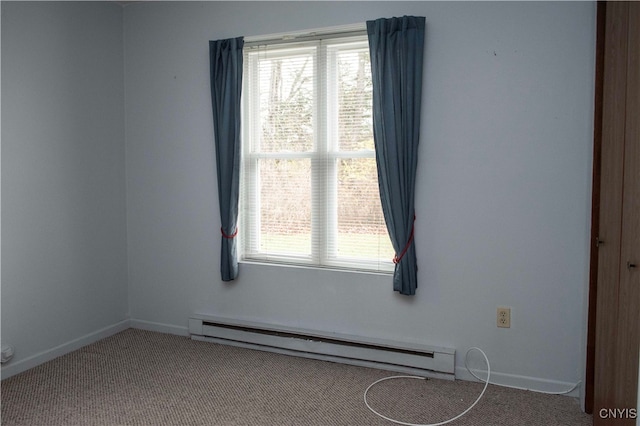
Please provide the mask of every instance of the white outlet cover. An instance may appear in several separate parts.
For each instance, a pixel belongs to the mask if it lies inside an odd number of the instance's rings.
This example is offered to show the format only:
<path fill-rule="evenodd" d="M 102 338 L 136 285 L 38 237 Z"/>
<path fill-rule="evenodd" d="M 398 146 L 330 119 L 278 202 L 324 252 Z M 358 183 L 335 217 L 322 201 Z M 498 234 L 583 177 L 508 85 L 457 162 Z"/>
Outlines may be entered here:
<path fill-rule="evenodd" d="M 10 345 L 3 345 L 1 349 L 0 362 L 3 363 L 7 362 L 13 358 L 14 354 L 14 347 Z"/>

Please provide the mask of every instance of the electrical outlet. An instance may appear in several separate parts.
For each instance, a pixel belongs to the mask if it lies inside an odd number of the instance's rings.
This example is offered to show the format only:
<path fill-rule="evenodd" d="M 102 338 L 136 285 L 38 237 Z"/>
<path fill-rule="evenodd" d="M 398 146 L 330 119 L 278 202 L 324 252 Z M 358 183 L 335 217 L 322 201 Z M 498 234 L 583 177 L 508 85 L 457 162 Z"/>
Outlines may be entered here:
<path fill-rule="evenodd" d="M 13 357 L 15 351 L 13 346 L 11 345 L 2 345 L 0 354 L 1 354 L 0 358 L 0 362 L 3 363 L 10 361 Z"/>
<path fill-rule="evenodd" d="M 510 328 L 510 308 L 502 307 L 498 307 L 497 312 L 497 327 L 504 328 Z"/>

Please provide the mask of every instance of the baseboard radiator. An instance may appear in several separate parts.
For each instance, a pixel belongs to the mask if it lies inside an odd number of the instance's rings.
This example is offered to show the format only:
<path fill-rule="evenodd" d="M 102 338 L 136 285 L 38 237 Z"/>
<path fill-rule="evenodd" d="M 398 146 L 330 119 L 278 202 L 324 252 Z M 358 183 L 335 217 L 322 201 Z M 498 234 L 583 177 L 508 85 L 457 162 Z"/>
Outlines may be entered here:
<path fill-rule="evenodd" d="M 336 333 L 326 333 L 315 331 L 205 315 L 194 315 L 189 320 L 189 332 L 192 339 L 212 342 L 268 351 L 284 354 L 388 370 L 402 373 L 453 380 L 455 369 L 455 349 L 372 338 L 366 338 Z"/>

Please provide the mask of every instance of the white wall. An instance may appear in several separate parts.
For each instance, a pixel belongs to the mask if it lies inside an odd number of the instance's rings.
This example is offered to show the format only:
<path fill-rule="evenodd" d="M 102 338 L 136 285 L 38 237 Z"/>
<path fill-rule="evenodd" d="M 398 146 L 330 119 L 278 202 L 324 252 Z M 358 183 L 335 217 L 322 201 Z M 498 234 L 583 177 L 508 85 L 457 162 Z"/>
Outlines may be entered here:
<path fill-rule="evenodd" d="M 525 383 L 529 377 L 542 387 L 574 383 L 582 379 L 584 364 L 594 82 L 595 4 L 583 2 L 352 2 L 255 2 L 159 2 L 131 4 L 124 9 L 128 233 L 132 318 L 183 331 L 190 313 L 201 312 L 316 329 L 450 346 L 458 349 L 458 366 L 467 347 L 484 347 L 499 378 Z M 342 25 L 406 14 L 425 16 L 427 20 L 422 127 L 417 188 L 416 240 L 419 266 L 419 289 L 413 299 L 395 294 L 388 276 L 241 264 L 240 278 L 231 284 L 221 282 L 219 272 L 219 225 L 209 85 L 208 40 Z M 512 329 L 495 328 L 496 306 L 512 307 Z"/>
<path fill-rule="evenodd" d="M 122 8 L 116 4 L 67 2 L 63 3 L 2 2 L 2 312 L 2 343 L 15 345 L 15 358 L 3 367 L 3 377 L 18 366 L 27 367 L 84 341 L 90 336 L 127 318 L 128 308 L 126 245 L 123 44 Z"/>
<path fill-rule="evenodd" d="M 2 3 L 2 342 L 16 345 L 14 365 L 126 319 L 129 305 L 136 323 L 184 333 L 189 314 L 201 312 L 316 329 L 450 346 L 458 349 L 458 367 L 468 346 L 484 347 L 500 380 L 553 387 L 581 380 L 584 371 L 594 76 L 595 4 L 578 2 L 405 2 L 285 2 L 143 2 L 121 7 L 103 3 Z M 219 228 L 209 86 L 208 40 L 333 26 L 405 14 L 427 17 L 423 115 L 418 177 L 416 237 L 420 285 L 414 298 L 395 295 L 388 276 L 241 264 L 240 279 L 228 285 L 219 279 Z M 495 310 L 500 304 L 512 307 L 512 329 L 495 327 Z"/>

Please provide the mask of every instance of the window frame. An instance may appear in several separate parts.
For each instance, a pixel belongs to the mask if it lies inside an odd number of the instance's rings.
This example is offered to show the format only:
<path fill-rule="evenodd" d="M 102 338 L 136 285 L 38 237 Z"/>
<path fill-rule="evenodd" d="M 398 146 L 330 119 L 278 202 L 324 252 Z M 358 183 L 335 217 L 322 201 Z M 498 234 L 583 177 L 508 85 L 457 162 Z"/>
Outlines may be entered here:
<path fill-rule="evenodd" d="M 338 223 L 338 171 L 340 159 L 375 158 L 375 150 L 340 151 L 336 137 L 328 137 L 329 129 L 338 130 L 337 122 L 332 125 L 328 122 L 337 120 L 337 114 L 327 113 L 333 102 L 337 102 L 337 87 L 330 91 L 327 82 L 338 81 L 335 77 L 337 54 L 328 54 L 332 49 L 339 53 L 340 47 L 350 45 L 358 49 L 368 49 L 368 42 L 365 30 L 343 32 L 328 32 L 324 34 L 298 37 L 245 43 L 245 52 L 242 100 L 242 123 L 241 176 L 253 182 L 240 184 L 239 222 L 241 227 L 239 246 L 241 262 L 278 264 L 303 267 L 325 268 L 389 274 L 395 269 L 392 259 L 364 259 L 337 255 Z M 251 120 L 251 108 L 259 112 L 259 98 L 255 85 L 260 83 L 247 78 L 249 72 L 256 76 L 259 60 L 266 57 L 287 57 L 286 52 L 278 52 L 283 48 L 291 48 L 294 55 L 306 50 L 314 51 L 314 83 L 313 117 L 314 135 L 313 148 L 308 151 L 265 152 L 255 149 L 260 138 L 261 126 L 260 120 Z M 260 224 L 259 163 L 260 159 L 279 159 L 284 160 L 309 159 L 311 171 L 311 252 L 309 256 L 300 256 L 293 254 L 266 254 L 260 251 Z M 314 200 L 325 200 L 323 209 L 313 205 Z M 275 52 L 269 52 L 269 48 L 275 48 Z M 249 204 L 255 206 L 247 210 Z M 252 237 L 254 231 L 257 235 Z"/>

